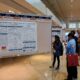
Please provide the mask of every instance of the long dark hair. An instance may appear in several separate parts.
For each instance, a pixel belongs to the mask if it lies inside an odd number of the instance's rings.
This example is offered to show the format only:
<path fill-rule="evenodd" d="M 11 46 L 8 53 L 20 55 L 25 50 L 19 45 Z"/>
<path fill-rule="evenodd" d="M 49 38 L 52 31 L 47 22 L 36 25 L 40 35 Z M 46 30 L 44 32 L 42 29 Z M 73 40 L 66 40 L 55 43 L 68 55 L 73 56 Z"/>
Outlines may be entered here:
<path fill-rule="evenodd" d="M 60 37 L 57 35 L 55 35 L 55 41 L 53 41 L 57 43 L 60 42 Z"/>
<path fill-rule="evenodd" d="M 55 35 L 55 41 L 53 43 L 53 47 L 55 50 L 55 47 L 61 43 L 60 38 L 58 35 Z"/>

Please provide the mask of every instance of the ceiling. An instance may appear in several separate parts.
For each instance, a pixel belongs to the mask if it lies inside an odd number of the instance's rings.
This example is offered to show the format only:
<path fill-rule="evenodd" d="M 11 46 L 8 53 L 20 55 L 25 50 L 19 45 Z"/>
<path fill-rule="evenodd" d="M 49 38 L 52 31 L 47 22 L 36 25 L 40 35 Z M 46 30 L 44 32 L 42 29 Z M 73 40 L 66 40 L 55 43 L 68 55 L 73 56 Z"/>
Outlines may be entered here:
<path fill-rule="evenodd" d="M 80 0 L 42 0 L 42 1 L 55 15 L 62 21 L 68 22 L 69 21 L 80 21 Z M 35 8 L 30 4 L 24 0 L 0 0 L 0 12 L 6 12 L 7 13 L 13 11 L 14 13 L 18 13 L 25 14 L 23 13 L 32 14 L 42 15 L 44 14 Z"/>
<path fill-rule="evenodd" d="M 80 21 L 80 0 L 42 0 L 42 1 L 54 14 L 62 21 L 68 22 L 69 21 Z"/>
<path fill-rule="evenodd" d="M 0 0 L 0 12 L 10 13 L 9 12 L 19 13 L 23 14 L 21 13 L 34 14 L 43 15 L 43 13 L 42 13 L 31 5 L 24 0 Z"/>

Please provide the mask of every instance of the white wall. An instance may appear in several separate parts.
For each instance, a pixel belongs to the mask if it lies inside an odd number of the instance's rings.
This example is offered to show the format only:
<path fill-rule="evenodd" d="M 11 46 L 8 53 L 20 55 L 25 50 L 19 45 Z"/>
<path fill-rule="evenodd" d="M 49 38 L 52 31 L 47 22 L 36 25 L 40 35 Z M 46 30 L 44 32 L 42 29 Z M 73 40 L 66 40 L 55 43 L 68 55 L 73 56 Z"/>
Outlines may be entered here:
<path fill-rule="evenodd" d="M 43 22 L 38 21 L 40 22 L 37 22 L 38 27 L 37 25 L 38 31 L 37 30 L 38 34 L 37 32 L 37 37 L 38 41 L 37 39 L 38 43 L 38 52 L 41 53 L 45 52 L 46 53 L 51 52 L 51 21 L 47 22 L 43 21 Z"/>

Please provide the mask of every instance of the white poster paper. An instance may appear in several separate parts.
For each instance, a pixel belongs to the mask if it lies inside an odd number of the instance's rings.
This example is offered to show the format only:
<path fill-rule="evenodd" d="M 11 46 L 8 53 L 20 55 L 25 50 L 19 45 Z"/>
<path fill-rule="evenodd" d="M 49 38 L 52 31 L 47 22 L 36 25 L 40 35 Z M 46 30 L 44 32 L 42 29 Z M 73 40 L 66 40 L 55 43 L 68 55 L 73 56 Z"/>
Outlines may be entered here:
<path fill-rule="evenodd" d="M 3 21 L 5 22 L 0 22 L 0 44 L 1 46 L 5 45 L 7 47 L 7 51 L 20 52 L 32 52 L 37 50 L 37 28 L 36 30 L 37 27 L 35 22 L 27 22 L 13 21 Z"/>
<path fill-rule="evenodd" d="M 23 30 L 23 47 L 24 51 L 28 51 L 28 52 L 32 51 L 36 51 L 37 49 L 37 32 L 36 27 L 37 29 L 36 24 L 37 23 L 32 23 L 28 22 L 28 23 L 24 25 Z"/>

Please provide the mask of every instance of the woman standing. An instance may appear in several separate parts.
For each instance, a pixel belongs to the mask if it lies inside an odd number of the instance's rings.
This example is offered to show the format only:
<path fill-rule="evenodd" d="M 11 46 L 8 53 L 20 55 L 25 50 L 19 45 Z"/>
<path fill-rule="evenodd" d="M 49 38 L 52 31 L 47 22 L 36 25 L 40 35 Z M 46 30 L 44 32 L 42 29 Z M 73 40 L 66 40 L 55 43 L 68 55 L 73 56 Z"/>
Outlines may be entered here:
<path fill-rule="evenodd" d="M 56 69 L 57 71 L 60 67 L 60 57 L 63 53 L 63 46 L 58 35 L 55 35 L 55 41 L 53 43 L 54 52 L 53 53 L 54 58 L 53 61 L 52 65 L 53 69 L 56 61 L 57 58 L 58 63 Z"/>

